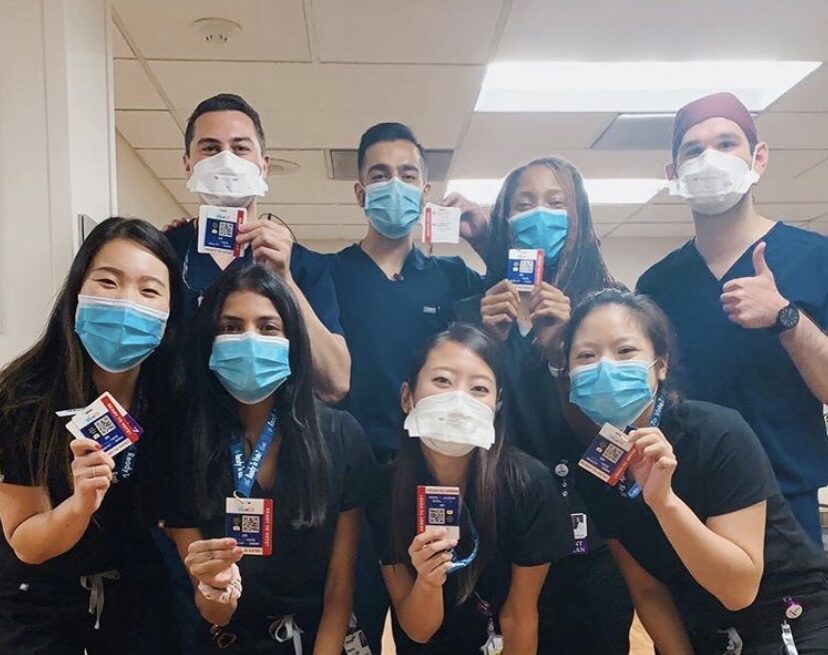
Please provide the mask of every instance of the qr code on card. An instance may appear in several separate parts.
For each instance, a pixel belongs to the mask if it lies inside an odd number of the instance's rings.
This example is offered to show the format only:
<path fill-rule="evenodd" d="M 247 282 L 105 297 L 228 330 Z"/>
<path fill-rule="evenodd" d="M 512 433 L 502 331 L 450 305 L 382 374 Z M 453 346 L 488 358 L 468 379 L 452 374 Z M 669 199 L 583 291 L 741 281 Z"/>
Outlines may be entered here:
<path fill-rule="evenodd" d="M 100 436 L 105 436 L 114 431 L 116 427 L 112 420 L 107 416 L 103 416 L 94 422 L 94 427 L 97 432 Z"/>
<path fill-rule="evenodd" d="M 227 222 L 221 222 L 218 227 L 218 233 L 220 237 L 225 238 L 229 238 L 233 236 L 234 224 Z"/>
<path fill-rule="evenodd" d="M 608 443 L 603 453 L 603 457 L 612 462 L 612 463 L 616 463 L 625 455 L 625 451 L 614 444 Z"/>
<path fill-rule="evenodd" d="M 429 508 L 428 513 L 428 523 L 431 525 L 446 525 L 446 514 L 445 509 L 441 508 Z"/>
<path fill-rule="evenodd" d="M 260 516 L 242 516 L 242 532 L 249 533 L 255 533 L 260 532 Z"/>

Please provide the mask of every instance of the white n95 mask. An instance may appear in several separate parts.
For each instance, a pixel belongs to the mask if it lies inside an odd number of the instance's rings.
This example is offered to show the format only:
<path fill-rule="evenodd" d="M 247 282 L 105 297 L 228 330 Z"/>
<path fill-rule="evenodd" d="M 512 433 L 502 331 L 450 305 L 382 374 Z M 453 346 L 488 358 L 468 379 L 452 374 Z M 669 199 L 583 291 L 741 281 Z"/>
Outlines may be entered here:
<path fill-rule="evenodd" d="M 418 401 L 406 418 L 404 426 L 410 437 L 417 437 L 422 439 L 426 446 L 445 455 L 459 457 L 467 454 L 477 447 L 488 450 L 494 442 L 495 437 L 494 422 L 494 411 L 487 405 L 473 398 L 464 391 L 451 391 L 425 397 Z"/>
<path fill-rule="evenodd" d="M 686 162 L 678 169 L 678 177 L 669 183 L 669 195 L 684 197 L 693 212 L 705 215 L 716 215 L 721 214 L 733 208 L 759 179 L 759 175 L 753 168 L 753 162 L 750 167 L 741 157 L 707 148 L 701 155 Z"/>
<path fill-rule="evenodd" d="M 256 197 L 264 196 L 269 187 L 262 176 L 262 170 L 254 163 L 240 157 L 229 151 L 223 151 L 208 158 L 201 160 L 194 165 L 191 176 L 187 181 L 187 189 L 194 193 L 198 193 L 205 204 L 226 207 L 249 207 Z"/>

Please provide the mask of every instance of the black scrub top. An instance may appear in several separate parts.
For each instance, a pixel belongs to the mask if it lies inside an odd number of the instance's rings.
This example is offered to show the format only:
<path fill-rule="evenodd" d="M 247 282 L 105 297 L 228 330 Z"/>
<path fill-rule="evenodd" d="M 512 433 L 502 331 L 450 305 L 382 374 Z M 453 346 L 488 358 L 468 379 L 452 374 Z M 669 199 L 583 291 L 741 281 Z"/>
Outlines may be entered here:
<path fill-rule="evenodd" d="M 342 334 L 342 330 L 334 285 L 331 277 L 328 257 L 310 250 L 295 242 L 291 250 L 290 267 L 291 275 L 324 326 L 333 334 Z M 182 276 L 184 283 L 185 306 L 188 316 L 194 319 L 201 299 L 206 291 L 216 280 L 223 271 L 209 254 L 197 253 L 197 222 L 193 220 L 169 231 L 166 235 L 182 264 Z M 243 255 L 232 262 L 227 268 L 232 270 L 253 262 L 252 247 L 247 247 Z"/>
<path fill-rule="evenodd" d="M 825 588 L 828 571 L 828 558 L 803 531 L 780 492 L 769 461 L 753 431 L 735 411 L 705 402 L 685 401 L 666 407 L 660 428 L 672 445 L 678 464 L 672 480 L 673 490 L 702 521 L 747 508 L 762 501 L 767 501 L 763 574 L 757 598 L 753 605 L 738 612 L 731 612 L 693 579 L 666 538 L 655 516 L 640 497 L 634 500 L 622 498 L 619 493 L 585 471 L 579 471 L 582 492 L 603 535 L 620 541 L 641 566 L 670 589 L 689 626 L 701 635 L 732 627 L 743 629 L 767 622 L 768 612 L 780 622 L 784 608 L 780 599 L 816 588 Z"/>
<path fill-rule="evenodd" d="M 452 306 L 456 301 L 480 292 L 483 285 L 482 277 L 467 267 L 460 257 L 430 257 L 413 248 L 407 257 L 399 275 L 391 280 L 358 245 L 352 245 L 333 256 L 332 273 L 337 292 L 342 324 L 352 360 L 350 391 L 341 406 L 352 414 L 362 426 L 371 445 L 386 452 L 399 449 L 403 419 L 400 403 L 400 387 L 409 375 L 418 352 L 437 334 L 446 329 L 454 318 Z"/>
<path fill-rule="evenodd" d="M 528 567 L 557 562 L 569 554 L 574 545 L 568 511 L 556 491 L 550 474 L 543 465 L 521 452 L 507 446 L 526 481 L 526 488 L 517 498 L 503 485 L 496 490 L 497 524 L 497 543 L 496 548 L 477 582 L 475 592 L 492 606 L 496 630 L 498 617 L 509 592 L 512 565 Z M 478 601 L 473 595 L 460 606 L 456 606 L 456 574 L 449 575 L 443 589 L 444 607 L 444 624 L 427 644 L 419 644 L 409 639 L 393 615 L 395 641 L 399 655 L 419 654 L 478 655 L 487 637 L 487 618 L 477 609 Z M 402 563 L 394 557 L 389 530 L 394 465 L 386 468 L 377 501 L 370 506 L 369 516 L 382 564 L 411 564 L 409 559 Z M 462 520 L 460 541 L 457 550 L 462 557 L 471 551 L 472 543 L 467 526 L 467 517 Z M 474 521 L 475 509 L 473 504 L 466 504 L 463 509 Z M 413 524 L 408 544 L 416 536 Z M 435 484 L 435 480 L 423 480 L 421 484 Z"/>
<path fill-rule="evenodd" d="M 764 329 L 745 329 L 730 321 L 721 306 L 722 287 L 730 280 L 755 275 L 752 260 L 753 246 L 748 248 L 721 280 L 716 280 L 696 248 L 694 241 L 690 241 L 645 272 L 638 282 L 638 291 L 649 296 L 666 312 L 676 330 L 681 365 L 685 373 L 680 385 L 688 398 L 712 402 L 736 409 L 757 434 L 770 459 L 784 494 L 811 492 L 828 483 L 828 442 L 822 404 L 810 390 L 777 336 Z M 765 257 L 781 294 L 810 316 L 823 330 L 828 329 L 828 237 L 778 222 L 761 240 L 767 243 Z"/>
<path fill-rule="evenodd" d="M 257 481 L 253 487 L 250 498 L 273 498 L 274 530 L 272 556 L 244 556 L 239 563 L 243 589 L 233 621 L 250 626 L 260 626 L 266 618 L 293 615 L 299 628 L 314 632 L 322 615 L 325 586 L 339 514 L 364 505 L 370 486 L 376 483 L 373 455 L 358 424 L 350 415 L 316 402 L 320 430 L 328 449 L 330 466 L 326 521 L 319 527 L 297 527 L 283 511 L 279 497 L 261 488 Z M 177 528 L 200 528 L 205 539 L 225 537 L 225 517 L 223 511 L 209 518 L 199 517 L 191 486 L 178 495 L 183 499 L 174 516 L 168 519 L 167 526 Z M 228 438 L 225 481 L 232 481 Z M 231 482 L 224 495 L 232 497 L 234 489 Z M 277 478 L 280 464 L 277 459 Z"/>
<path fill-rule="evenodd" d="M 111 485 L 79 542 L 65 553 L 38 565 L 25 564 L 18 559 L 4 536 L 0 536 L 0 580 L 15 583 L 38 583 L 66 588 L 79 587 L 79 577 L 114 570 L 125 572 L 160 565 L 160 558 L 149 529 L 156 525 L 163 511 L 159 505 L 149 502 L 150 495 L 159 501 L 153 490 L 161 480 L 152 480 L 161 473 L 150 469 L 148 458 L 154 433 L 147 429 L 135 447 L 137 451 L 132 475 Z M 39 486 L 34 477 L 38 462 L 28 459 L 20 442 L 21 433 L 33 420 L 28 411 L 20 410 L 6 420 L 0 421 L 0 469 L 4 483 L 25 486 Z M 54 508 L 73 494 L 71 483 L 63 471 L 55 471 L 50 478 L 47 489 Z M 122 452 L 115 457 L 116 473 L 126 454 Z M 145 414 L 140 412 L 134 417 L 142 426 Z M 66 449 L 73 437 L 66 431 Z"/>

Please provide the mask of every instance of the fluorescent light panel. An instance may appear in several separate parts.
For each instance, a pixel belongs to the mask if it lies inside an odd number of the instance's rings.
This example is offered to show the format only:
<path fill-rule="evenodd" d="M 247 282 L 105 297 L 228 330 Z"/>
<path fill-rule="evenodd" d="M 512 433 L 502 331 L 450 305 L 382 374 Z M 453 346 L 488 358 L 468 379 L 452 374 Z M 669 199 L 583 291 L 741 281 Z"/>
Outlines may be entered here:
<path fill-rule="evenodd" d="M 585 180 L 585 185 L 591 205 L 608 205 L 645 204 L 667 185 L 665 180 L 656 178 L 594 178 Z M 447 193 L 458 192 L 470 200 L 482 205 L 493 205 L 502 186 L 503 179 L 453 179 L 448 182 Z"/>
<path fill-rule="evenodd" d="M 486 112 L 674 112 L 691 100 L 712 93 L 726 90 L 735 93 L 751 111 L 761 111 L 822 64 L 814 61 L 698 61 L 676 62 L 551 62 L 494 62 L 488 65 L 475 111 Z"/>

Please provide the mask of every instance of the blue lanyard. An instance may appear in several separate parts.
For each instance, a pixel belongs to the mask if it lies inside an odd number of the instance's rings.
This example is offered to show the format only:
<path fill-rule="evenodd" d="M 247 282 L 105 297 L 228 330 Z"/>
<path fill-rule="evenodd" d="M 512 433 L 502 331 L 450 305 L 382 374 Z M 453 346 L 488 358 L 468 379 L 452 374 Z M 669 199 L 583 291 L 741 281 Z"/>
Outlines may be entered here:
<path fill-rule="evenodd" d="M 448 569 L 447 574 L 451 574 L 471 564 L 478 555 L 480 543 L 480 537 L 466 507 L 464 514 L 468 515 L 470 531 L 473 541 L 473 548 L 471 553 L 463 559 L 457 559 L 456 553 L 453 548 L 451 552 L 452 557 L 452 561 Z"/>
<path fill-rule="evenodd" d="M 245 460 L 241 438 L 236 436 L 229 445 L 234 475 L 234 483 L 237 494 L 244 497 L 250 497 L 253 485 L 265 454 L 273 440 L 276 429 L 276 412 L 273 410 L 261 432 L 258 440 L 247 463 Z"/>
<path fill-rule="evenodd" d="M 649 423 L 649 427 L 657 427 L 660 423 L 663 412 L 666 402 L 664 395 L 659 393 L 656 399 L 654 408 Z M 638 483 L 634 482 L 627 488 L 626 476 L 618 483 L 618 489 L 622 496 L 632 499 L 637 498 L 640 494 L 642 490 Z"/>

